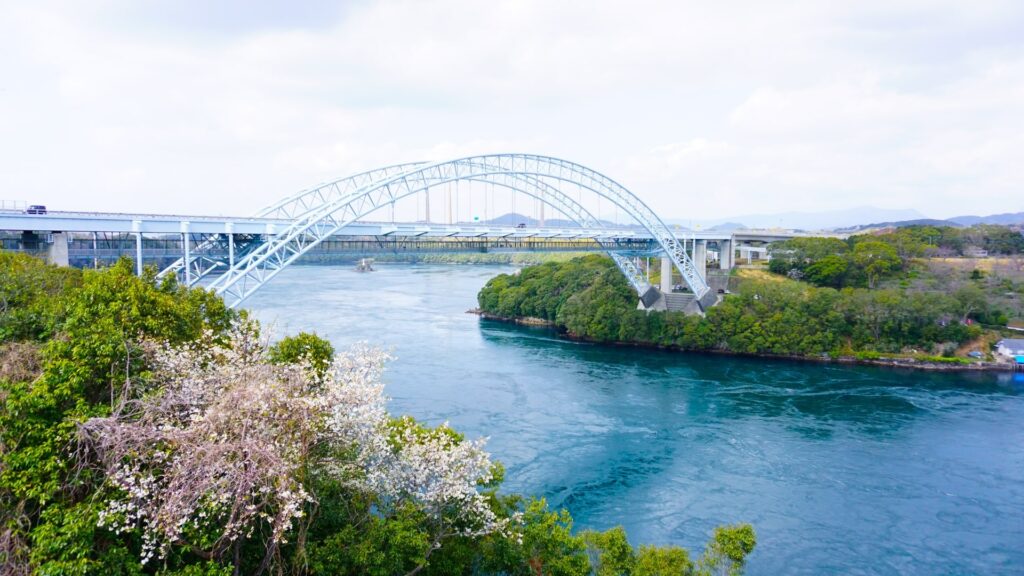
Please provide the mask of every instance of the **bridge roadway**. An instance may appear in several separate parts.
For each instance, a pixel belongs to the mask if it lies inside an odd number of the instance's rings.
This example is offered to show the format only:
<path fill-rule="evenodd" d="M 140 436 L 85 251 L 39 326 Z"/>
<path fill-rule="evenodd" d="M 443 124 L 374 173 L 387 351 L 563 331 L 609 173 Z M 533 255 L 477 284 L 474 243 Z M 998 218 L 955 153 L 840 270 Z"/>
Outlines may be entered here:
<path fill-rule="evenodd" d="M 0 231 L 49 233 L 66 232 L 89 233 L 94 232 L 160 234 L 224 234 L 273 235 L 288 228 L 292 220 L 268 218 L 124 213 L 52 211 L 45 214 L 29 214 L 13 211 L 0 211 Z M 470 223 L 443 224 L 424 222 L 409 223 L 360 221 L 350 224 L 337 233 L 335 237 L 376 236 L 426 237 L 485 238 L 562 238 L 566 239 L 649 240 L 653 237 L 643 228 L 624 226 L 611 226 L 604 228 L 555 227 L 520 227 Z M 678 231 L 681 239 L 703 241 L 733 241 L 735 246 L 741 243 L 767 243 L 805 235 L 800 233 L 773 230 L 703 231 Z"/>

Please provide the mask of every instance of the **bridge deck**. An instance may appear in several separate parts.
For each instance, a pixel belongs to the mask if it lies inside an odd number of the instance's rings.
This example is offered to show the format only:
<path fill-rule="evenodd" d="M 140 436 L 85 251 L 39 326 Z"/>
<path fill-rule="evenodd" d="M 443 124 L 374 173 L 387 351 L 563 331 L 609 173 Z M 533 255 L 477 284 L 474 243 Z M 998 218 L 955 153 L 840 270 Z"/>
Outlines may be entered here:
<path fill-rule="evenodd" d="M 129 213 L 52 211 L 46 214 L 28 214 L 18 211 L 0 210 L 0 230 L 44 232 L 93 232 L 165 234 L 188 232 L 200 234 L 272 234 L 288 228 L 289 220 L 266 218 L 198 215 L 173 215 Z M 378 236 L 488 238 L 585 238 L 608 239 L 651 239 L 650 234 L 640 228 L 627 226 L 587 229 L 575 227 L 519 227 L 472 223 L 445 224 L 424 222 L 402 223 L 361 221 L 348 226 L 337 236 Z M 733 231 L 680 231 L 677 236 L 709 241 L 771 242 L 808 234 L 774 230 L 737 230 Z"/>
<path fill-rule="evenodd" d="M 72 212 L 50 212 L 46 214 L 29 214 L 14 212 L 0 212 L 0 230 L 46 232 L 94 232 L 168 234 L 187 232 L 202 234 L 234 233 L 239 234 L 274 234 L 287 228 L 290 224 L 289 220 L 240 217 Z M 356 222 L 344 228 L 337 236 L 376 236 L 490 238 L 561 238 L 644 239 L 650 235 L 629 227 L 586 228 L 570 227 L 521 227 L 466 223 L 448 224 L 428 223 Z"/>

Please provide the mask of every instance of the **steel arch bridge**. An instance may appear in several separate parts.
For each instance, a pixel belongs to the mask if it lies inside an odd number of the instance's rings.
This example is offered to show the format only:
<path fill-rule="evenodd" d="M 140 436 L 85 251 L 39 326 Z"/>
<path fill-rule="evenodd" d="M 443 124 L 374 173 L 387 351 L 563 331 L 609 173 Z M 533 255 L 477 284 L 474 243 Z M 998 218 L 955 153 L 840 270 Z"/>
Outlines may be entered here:
<path fill-rule="evenodd" d="M 706 308 L 716 297 L 680 242 L 664 223 L 642 200 L 611 178 L 579 164 L 558 158 L 527 154 L 489 154 L 436 162 L 419 162 L 393 165 L 364 172 L 323 184 L 283 199 L 259 212 L 258 217 L 283 219 L 292 222 L 287 228 L 250 245 L 221 276 L 207 286 L 223 297 L 230 307 L 235 308 L 283 269 L 323 241 L 349 225 L 381 208 L 392 206 L 399 200 L 447 183 L 463 181 L 483 183 L 528 195 L 551 207 L 583 228 L 600 228 L 600 221 L 578 201 L 561 189 L 569 185 L 594 193 L 622 210 L 646 230 L 673 264 L 702 307 Z M 636 266 L 610 243 L 598 240 L 643 299 L 652 289 Z M 195 263 L 186 257 L 162 271 L 161 275 L 176 274 Z M 198 281 L 202 273 L 185 275 Z"/>

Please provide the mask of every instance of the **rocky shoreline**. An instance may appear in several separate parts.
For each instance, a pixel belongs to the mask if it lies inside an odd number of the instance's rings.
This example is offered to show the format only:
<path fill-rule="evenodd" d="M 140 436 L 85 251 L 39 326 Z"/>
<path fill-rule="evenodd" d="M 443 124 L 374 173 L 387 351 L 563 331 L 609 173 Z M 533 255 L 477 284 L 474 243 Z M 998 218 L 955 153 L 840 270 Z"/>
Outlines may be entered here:
<path fill-rule="evenodd" d="M 485 312 L 479 309 L 471 309 L 466 312 L 477 315 L 484 319 L 529 326 L 541 327 L 558 328 L 555 323 L 541 318 L 531 317 L 522 317 L 512 318 L 495 315 Z"/>
<path fill-rule="evenodd" d="M 726 350 L 689 350 L 673 346 L 669 347 L 637 342 L 600 342 L 578 337 L 562 330 L 553 322 L 541 318 L 529 317 L 518 317 L 510 318 L 492 314 L 476 308 L 466 311 L 483 319 L 521 325 L 556 329 L 561 337 L 575 341 L 614 346 L 685 352 L 699 354 L 708 354 L 821 363 L 833 363 L 931 371 L 984 372 L 1005 372 L 1014 370 L 1014 365 L 1006 363 L 978 361 L 965 363 L 953 362 L 941 362 L 901 357 L 859 358 L 855 356 L 833 356 L 829 354 L 809 355 L 757 354 L 743 353 Z"/>

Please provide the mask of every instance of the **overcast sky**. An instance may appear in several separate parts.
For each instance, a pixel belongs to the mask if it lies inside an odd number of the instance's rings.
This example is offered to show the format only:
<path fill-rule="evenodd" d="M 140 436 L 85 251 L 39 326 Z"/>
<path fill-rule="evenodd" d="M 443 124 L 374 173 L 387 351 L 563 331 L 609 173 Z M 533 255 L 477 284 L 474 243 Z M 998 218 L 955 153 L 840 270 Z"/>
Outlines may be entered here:
<path fill-rule="evenodd" d="M 914 209 L 934 217 L 1024 210 L 1024 2 L 1016 0 L 793 2 L 561 1 L 422 1 L 336 2 L 190 1 L 61 2 L 0 0 L 0 198 L 47 204 L 50 208 L 246 215 L 285 195 L 333 177 L 394 162 L 508 151 L 548 154 L 579 162 L 619 180 L 666 218 L 715 218 L 745 213 L 830 210 L 864 205 Z"/>

